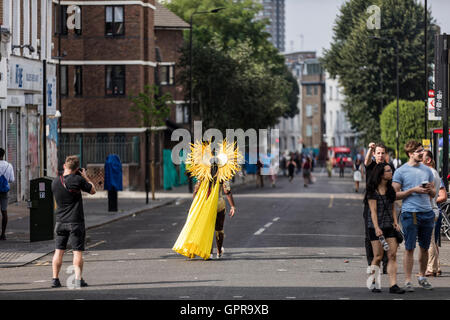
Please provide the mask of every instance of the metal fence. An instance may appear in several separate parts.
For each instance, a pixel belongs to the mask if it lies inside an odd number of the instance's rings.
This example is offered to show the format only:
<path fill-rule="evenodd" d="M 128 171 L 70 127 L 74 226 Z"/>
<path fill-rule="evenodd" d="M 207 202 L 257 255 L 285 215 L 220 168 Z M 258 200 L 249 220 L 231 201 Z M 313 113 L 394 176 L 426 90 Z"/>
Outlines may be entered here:
<path fill-rule="evenodd" d="M 85 167 L 86 164 L 105 163 L 107 157 L 111 154 L 117 154 L 119 157 L 122 163 L 139 163 L 140 155 L 140 149 L 139 136 L 120 136 L 88 137 L 83 137 L 82 135 L 75 136 L 63 136 L 60 141 L 59 146 L 59 153 L 58 158 L 62 164 L 68 155 L 78 155 L 80 159 L 80 164 Z"/>

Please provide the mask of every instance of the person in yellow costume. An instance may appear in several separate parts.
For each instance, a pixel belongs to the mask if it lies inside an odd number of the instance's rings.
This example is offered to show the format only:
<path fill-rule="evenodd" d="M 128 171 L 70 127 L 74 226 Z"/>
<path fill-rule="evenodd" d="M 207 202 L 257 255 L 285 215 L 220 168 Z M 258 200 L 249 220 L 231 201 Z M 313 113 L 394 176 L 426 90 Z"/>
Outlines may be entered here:
<path fill-rule="evenodd" d="M 191 259 L 198 256 L 206 260 L 210 258 L 212 251 L 212 246 L 215 229 L 220 229 L 216 234 L 216 239 L 218 247 L 218 257 L 220 258 L 223 253 L 223 222 L 221 214 L 219 217 L 217 228 L 216 227 L 216 221 L 218 210 L 223 213 L 224 220 L 225 202 L 222 196 L 219 203 L 219 195 L 221 188 L 227 196 L 231 206 L 230 216 L 233 216 L 235 212 L 234 203 L 229 186 L 229 182 L 234 175 L 240 170 L 239 161 L 242 157 L 236 145 L 237 144 L 228 144 L 225 139 L 218 147 L 218 151 L 212 152 L 211 143 L 207 143 L 197 142 L 191 146 L 191 152 L 188 156 L 186 162 L 188 171 L 197 178 L 198 182 L 195 189 L 193 202 L 190 208 L 186 222 L 173 248 L 174 251 Z"/>

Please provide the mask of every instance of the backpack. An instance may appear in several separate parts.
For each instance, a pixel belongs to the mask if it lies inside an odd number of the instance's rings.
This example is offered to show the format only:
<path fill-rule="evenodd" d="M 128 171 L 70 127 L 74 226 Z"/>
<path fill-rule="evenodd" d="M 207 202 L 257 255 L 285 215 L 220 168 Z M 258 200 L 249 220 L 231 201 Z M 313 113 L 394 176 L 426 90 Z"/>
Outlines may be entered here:
<path fill-rule="evenodd" d="M 9 191 L 10 189 L 8 182 L 8 181 L 5 176 L 5 174 L 8 168 L 8 166 L 7 164 L 5 171 L 3 173 L 0 177 L 0 192 L 5 193 Z"/>

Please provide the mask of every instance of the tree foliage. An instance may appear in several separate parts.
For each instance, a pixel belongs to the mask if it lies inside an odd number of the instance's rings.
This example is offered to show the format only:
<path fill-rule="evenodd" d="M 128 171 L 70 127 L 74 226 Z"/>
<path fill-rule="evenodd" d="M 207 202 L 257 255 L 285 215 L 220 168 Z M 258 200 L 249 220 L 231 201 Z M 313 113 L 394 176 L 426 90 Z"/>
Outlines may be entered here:
<path fill-rule="evenodd" d="M 415 100 L 423 99 L 422 105 L 417 116 L 424 121 L 425 103 L 424 40 L 424 18 L 425 10 L 422 3 L 412 0 L 351 0 L 341 5 L 340 14 L 335 21 L 333 42 L 330 49 L 326 51 L 321 61 L 332 77 L 338 76 L 346 98 L 343 106 L 354 129 L 361 134 L 364 143 L 380 139 L 380 131 L 379 118 L 382 111 L 381 100 L 390 101 L 396 99 L 396 65 L 395 42 L 399 45 L 399 67 L 400 99 Z M 365 10 L 372 5 L 377 5 L 381 10 L 381 30 L 370 30 L 367 26 L 367 22 L 371 15 Z M 430 64 L 433 60 L 432 37 L 429 33 L 428 48 L 428 60 Z M 429 29 L 432 33 L 431 26 L 434 22 L 430 13 L 428 13 Z M 382 37 L 387 39 L 376 40 L 370 37 Z M 383 93 L 380 83 L 383 78 Z"/>
<path fill-rule="evenodd" d="M 170 93 L 167 93 L 160 95 L 159 87 L 155 85 L 146 85 L 143 92 L 138 93 L 136 96 L 130 96 L 129 98 L 133 103 L 131 111 L 135 113 L 142 126 L 147 128 L 162 126 L 165 124 L 165 120 L 170 116 L 170 104 L 173 103 L 172 97 Z"/>
<path fill-rule="evenodd" d="M 274 126 L 280 117 L 292 117 L 298 113 L 297 105 L 299 88 L 297 82 L 285 65 L 285 59 L 268 40 L 269 34 L 265 32 L 266 20 L 254 19 L 263 6 L 251 0 L 174 0 L 166 4 L 171 10 L 188 22 L 193 11 L 208 11 L 212 9 L 222 7 L 227 9 L 214 14 L 194 15 L 193 32 L 193 75 L 194 99 L 205 127 L 213 127 L 223 131 L 228 128 L 256 129 Z M 180 66 L 185 70 L 180 76 L 188 89 L 189 53 L 189 32 L 188 30 L 180 62 Z"/>

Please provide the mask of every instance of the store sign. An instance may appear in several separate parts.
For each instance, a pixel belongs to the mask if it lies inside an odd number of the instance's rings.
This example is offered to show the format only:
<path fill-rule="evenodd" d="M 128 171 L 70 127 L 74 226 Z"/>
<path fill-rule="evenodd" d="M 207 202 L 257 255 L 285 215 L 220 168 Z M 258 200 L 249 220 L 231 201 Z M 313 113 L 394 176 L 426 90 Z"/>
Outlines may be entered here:
<path fill-rule="evenodd" d="M 40 62 L 36 61 L 32 61 L 21 58 L 15 57 L 11 57 L 9 60 L 9 64 L 8 68 L 9 74 L 7 86 L 8 89 L 14 89 L 36 91 L 42 91 L 42 66 Z"/>

